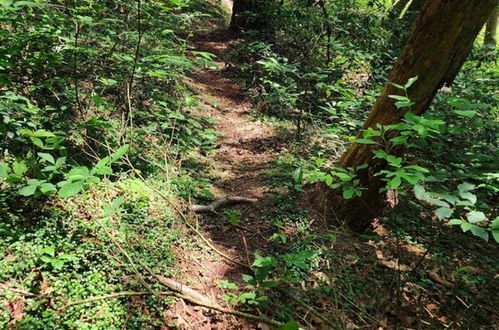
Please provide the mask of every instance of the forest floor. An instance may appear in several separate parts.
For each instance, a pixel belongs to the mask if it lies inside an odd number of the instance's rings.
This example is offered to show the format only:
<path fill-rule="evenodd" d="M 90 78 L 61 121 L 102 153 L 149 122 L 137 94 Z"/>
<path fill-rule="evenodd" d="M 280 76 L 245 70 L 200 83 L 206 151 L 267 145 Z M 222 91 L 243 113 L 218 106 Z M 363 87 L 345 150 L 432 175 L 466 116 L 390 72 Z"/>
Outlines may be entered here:
<path fill-rule="evenodd" d="M 231 208 L 238 224 L 231 224 L 226 220 L 230 214 L 223 211 L 206 215 L 193 215 L 200 233 L 213 245 L 209 248 L 201 238 L 193 245 L 179 247 L 176 252 L 180 273 L 176 279 L 206 295 L 226 308 L 235 308 L 220 298 L 229 291 L 220 287 L 221 280 L 236 283 L 240 294 L 245 284 L 241 276 L 251 273 L 251 265 L 257 251 L 282 253 L 270 238 L 276 231 L 276 221 L 283 213 L 306 226 L 309 233 L 316 236 L 334 233 L 338 241 L 328 243 L 332 254 L 324 255 L 321 269 L 315 270 L 291 289 L 302 303 L 311 305 L 340 329 L 349 328 L 469 328 L 475 319 L 487 314 L 497 319 L 497 313 L 494 309 L 494 282 L 479 290 L 475 287 L 493 267 L 494 257 L 479 261 L 475 253 L 468 262 L 454 262 L 470 258 L 469 251 L 480 247 L 470 242 L 467 247 L 459 243 L 461 234 L 434 248 L 435 256 L 421 245 L 394 235 L 389 228 L 378 221 L 373 233 L 358 236 L 340 228 L 332 229 L 320 215 L 309 209 L 306 194 L 294 197 L 281 186 L 272 183 L 272 168 L 280 154 L 287 151 L 293 141 L 293 137 L 280 132 L 278 125 L 254 118 L 252 102 L 237 82 L 226 59 L 231 45 L 237 43 L 237 35 L 225 31 L 199 32 L 191 41 L 196 50 L 214 53 L 220 69 L 205 68 L 191 75 L 189 83 L 201 103 L 193 115 L 211 117 L 216 120 L 215 128 L 220 134 L 215 154 L 207 155 L 207 163 L 200 167 L 201 175 L 211 177 L 215 199 L 230 196 L 243 196 L 257 199 L 256 203 Z M 269 328 L 264 324 L 186 304 L 180 300 L 169 308 L 165 321 L 187 329 L 241 329 Z M 272 295 L 270 308 L 261 310 L 272 317 L 279 316 L 281 308 L 292 313 L 300 324 L 312 328 L 333 328 L 320 318 L 275 290 Z M 297 242 L 306 237 L 298 226 L 285 224 L 278 229 Z M 431 232 L 435 227 L 429 223 L 422 225 L 411 222 L 405 228 L 414 235 L 423 235 L 422 227 Z M 459 297 L 463 289 L 460 272 L 467 274 L 466 293 Z M 451 260 L 441 256 L 442 248 L 453 253 Z M 473 303 L 465 301 L 472 292 L 475 296 Z"/>
<path fill-rule="evenodd" d="M 196 49 L 217 55 L 219 69 L 208 68 L 191 75 L 190 84 L 197 92 L 201 103 L 197 115 L 208 116 L 216 119 L 216 129 L 221 135 L 218 141 L 216 154 L 209 156 L 213 169 L 205 168 L 206 171 L 210 170 L 210 176 L 216 177 L 212 191 L 217 198 L 229 196 L 241 196 L 258 199 L 252 206 L 238 207 L 244 214 L 244 225 L 231 225 L 226 222 L 223 212 L 198 217 L 199 225 L 206 237 L 212 241 L 217 250 L 234 260 L 250 266 L 254 251 L 267 249 L 272 231 L 262 215 L 270 211 L 272 194 L 265 178 L 267 171 L 286 142 L 283 138 L 276 135 L 275 127 L 251 117 L 252 105 L 248 97 L 244 95 L 239 84 L 235 82 L 223 59 L 231 44 L 235 41 L 233 34 L 224 31 L 198 34 L 192 42 Z M 234 283 L 241 283 L 243 274 L 248 273 L 248 269 L 228 260 L 213 250 L 201 249 L 190 253 L 182 252 L 181 268 L 188 271 L 181 276 L 188 279 L 194 288 L 206 294 L 219 303 L 226 304 L 219 299 L 223 293 L 218 286 L 221 280 L 228 280 Z M 205 316 L 195 311 L 196 308 L 177 303 L 176 307 L 171 309 L 171 316 L 184 325 L 198 329 L 214 329 L 255 328 L 256 324 L 229 315 Z"/>

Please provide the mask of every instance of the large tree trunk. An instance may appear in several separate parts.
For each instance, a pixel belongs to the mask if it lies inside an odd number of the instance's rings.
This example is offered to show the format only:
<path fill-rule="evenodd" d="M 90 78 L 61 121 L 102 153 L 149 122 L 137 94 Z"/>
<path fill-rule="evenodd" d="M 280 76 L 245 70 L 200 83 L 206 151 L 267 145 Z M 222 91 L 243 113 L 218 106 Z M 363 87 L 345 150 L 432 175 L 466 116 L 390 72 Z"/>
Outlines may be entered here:
<path fill-rule="evenodd" d="M 427 110 L 436 93 L 442 86 L 451 84 L 461 67 L 473 44 L 474 40 L 490 14 L 497 4 L 497 0 L 429 0 L 426 4 L 417 20 L 412 32 L 400 57 L 390 73 L 389 81 L 403 84 L 411 77 L 419 76 L 418 81 L 410 88 L 409 98 L 416 103 L 411 110 L 416 114 L 422 114 Z M 384 185 L 374 174 L 384 167 L 384 163 L 373 160 L 372 155 L 373 145 L 358 144 L 353 143 L 343 155 L 339 165 L 343 167 L 355 167 L 365 163 L 369 164 L 369 168 L 358 173 L 361 182 L 367 189 L 361 197 L 345 201 L 338 207 L 337 191 L 326 189 L 321 199 L 326 211 L 333 211 L 349 224 L 352 229 L 360 231 L 366 228 L 374 217 L 378 215 L 385 204 L 385 198 L 378 190 Z M 391 85 L 387 83 L 364 124 L 361 131 L 371 127 L 375 128 L 377 124 L 387 125 L 400 122 L 406 112 L 395 108 L 393 100 L 387 96 L 401 92 Z"/>
<path fill-rule="evenodd" d="M 495 10 L 493 12 L 488 20 L 486 24 L 486 29 L 484 39 L 484 44 L 493 47 L 495 47 L 497 43 L 497 29 L 499 14 L 499 6 L 496 6 Z"/>

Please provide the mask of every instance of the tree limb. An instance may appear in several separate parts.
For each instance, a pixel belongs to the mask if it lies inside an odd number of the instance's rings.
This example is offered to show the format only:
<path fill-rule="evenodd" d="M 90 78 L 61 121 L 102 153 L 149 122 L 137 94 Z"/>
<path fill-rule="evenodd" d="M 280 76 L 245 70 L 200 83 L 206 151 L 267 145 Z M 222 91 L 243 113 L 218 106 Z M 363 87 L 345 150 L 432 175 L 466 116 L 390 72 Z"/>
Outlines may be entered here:
<path fill-rule="evenodd" d="M 238 204 L 249 203 L 254 203 L 258 201 L 257 199 L 238 196 L 228 196 L 217 200 L 207 205 L 192 204 L 189 209 L 195 213 L 207 213 L 214 212 L 218 209 L 222 207 L 226 207 Z"/>

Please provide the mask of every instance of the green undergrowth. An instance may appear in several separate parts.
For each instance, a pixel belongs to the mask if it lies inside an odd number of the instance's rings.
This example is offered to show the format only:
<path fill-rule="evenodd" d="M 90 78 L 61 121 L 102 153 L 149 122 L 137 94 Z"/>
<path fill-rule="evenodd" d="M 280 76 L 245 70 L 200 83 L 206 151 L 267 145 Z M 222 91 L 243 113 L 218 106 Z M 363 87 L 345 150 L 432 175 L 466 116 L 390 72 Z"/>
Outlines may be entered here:
<path fill-rule="evenodd" d="M 150 186 L 161 186 L 162 182 L 148 182 L 147 186 L 141 180 L 124 178 L 117 183 L 103 182 L 66 203 L 49 203 L 42 207 L 20 201 L 7 194 L 2 193 L 2 203 L 12 208 L 2 216 L 1 230 L 2 258 L 0 277 L 5 302 L 14 308 L 21 304 L 19 312 L 23 314 L 23 318 L 14 324 L 16 328 L 35 328 L 39 329 L 60 328 L 154 328 L 154 324 L 161 324 L 162 313 L 170 300 L 146 296 L 132 303 L 127 299 L 109 299 L 63 308 L 66 304 L 85 299 L 123 291 L 142 291 L 146 290 L 137 273 L 137 268 L 143 271 L 142 264 L 165 276 L 172 275 L 175 257 L 171 248 L 180 243 L 181 231 L 171 210 Z M 11 310 L 5 309 L 1 315 L 0 323 L 9 324 L 12 320 Z M 153 290 L 161 291 L 154 283 L 148 283 Z M 147 315 L 142 312 L 145 307 L 150 311 Z"/>
<path fill-rule="evenodd" d="M 3 1 L 0 6 L 0 186 L 0 327 L 24 329 L 154 329 L 164 324 L 165 312 L 173 298 L 150 295 L 105 299 L 64 307 L 70 303 L 127 291 L 147 292 L 164 290 L 148 277 L 148 269 L 165 276 L 176 274 L 174 247 L 186 244 L 184 227 L 179 224 L 171 205 L 181 199 L 189 200 L 208 193 L 209 179 L 194 176 L 196 166 L 184 160 L 211 152 L 218 136 L 211 118 L 192 115 L 200 100 L 188 88 L 186 76 L 195 70 L 214 66 L 212 54 L 196 51 L 187 41 L 196 29 L 209 29 L 208 22 L 226 19 L 221 8 L 201 1 L 115 1 L 111 3 L 77 0 L 70 3 L 61 1 Z"/>

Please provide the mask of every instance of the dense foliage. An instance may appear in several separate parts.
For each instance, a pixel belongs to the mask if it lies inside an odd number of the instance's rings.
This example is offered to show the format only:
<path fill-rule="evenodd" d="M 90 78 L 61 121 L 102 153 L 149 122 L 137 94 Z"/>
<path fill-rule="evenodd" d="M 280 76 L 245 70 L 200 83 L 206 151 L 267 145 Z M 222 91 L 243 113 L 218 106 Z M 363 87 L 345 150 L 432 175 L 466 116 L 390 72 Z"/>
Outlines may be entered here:
<path fill-rule="evenodd" d="M 281 329 L 297 329 L 296 317 L 310 305 L 334 315 L 340 328 L 398 325 L 409 305 L 387 308 L 384 294 L 396 287 L 408 301 L 442 301 L 442 312 L 452 321 L 471 328 L 494 326 L 493 312 L 498 266 L 499 219 L 497 200 L 499 189 L 499 140 L 496 50 L 478 40 L 455 82 L 438 93 L 428 112 L 419 117 L 410 111 L 414 103 L 406 95 L 418 77 L 413 77 L 403 85 L 395 84 L 400 94 L 392 96 L 397 107 L 408 111 L 399 125 L 385 125 L 357 134 L 379 94 L 418 13 L 403 11 L 394 17 L 392 1 L 343 0 L 339 1 L 284 0 L 260 2 L 260 12 L 247 13 L 249 22 L 266 22 L 232 35 L 225 66 L 229 76 L 242 84 L 253 105 L 251 115 L 255 122 L 270 123 L 287 143 L 266 173 L 265 184 L 275 193 L 258 216 L 271 227 L 271 234 L 264 238 L 267 250 L 243 251 L 251 271 L 245 268 L 243 276 L 212 280 L 229 307 L 270 315 L 284 324 Z M 171 276 L 186 274 L 185 255 L 205 249 L 206 240 L 198 241 L 199 223 L 193 225 L 182 216 L 179 205 L 212 200 L 217 193 L 212 155 L 218 151 L 217 139 L 222 138 L 215 119 L 202 112 L 207 103 L 190 81 L 199 70 L 221 71 L 214 54 L 198 50 L 190 40 L 194 35 L 224 24 L 228 14 L 218 1 L 185 0 L 51 1 L 45 0 L 0 2 L 0 291 L 3 307 L 0 313 L 0 326 L 24 329 L 74 328 L 81 329 L 152 329 L 174 325 L 163 322 L 175 297 L 156 294 L 166 289 L 147 278 L 152 274 Z M 353 234 L 343 228 L 343 219 L 329 219 L 324 227 L 316 227 L 322 219 L 303 207 L 303 197 L 313 193 L 318 183 L 337 190 L 345 201 L 365 193 L 357 174 L 358 168 L 341 168 L 336 163 L 349 142 L 379 146 L 372 155 L 388 165 L 375 174 L 385 183 L 382 189 L 391 205 L 376 222 L 391 234 L 372 232 Z M 251 227 L 244 210 L 232 209 L 214 214 L 231 229 Z M 401 245 L 421 250 L 412 268 L 401 273 L 399 261 Z M 378 269 L 380 248 L 397 251 L 396 266 L 389 264 L 391 273 Z M 422 268 L 428 253 L 431 267 L 452 273 L 452 287 Z M 125 299 L 106 299 L 119 292 L 147 292 Z M 428 328 L 438 328 L 448 321 L 429 317 Z M 326 326 L 318 315 L 307 326 Z M 287 298 L 302 299 L 301 308 Z"/>

